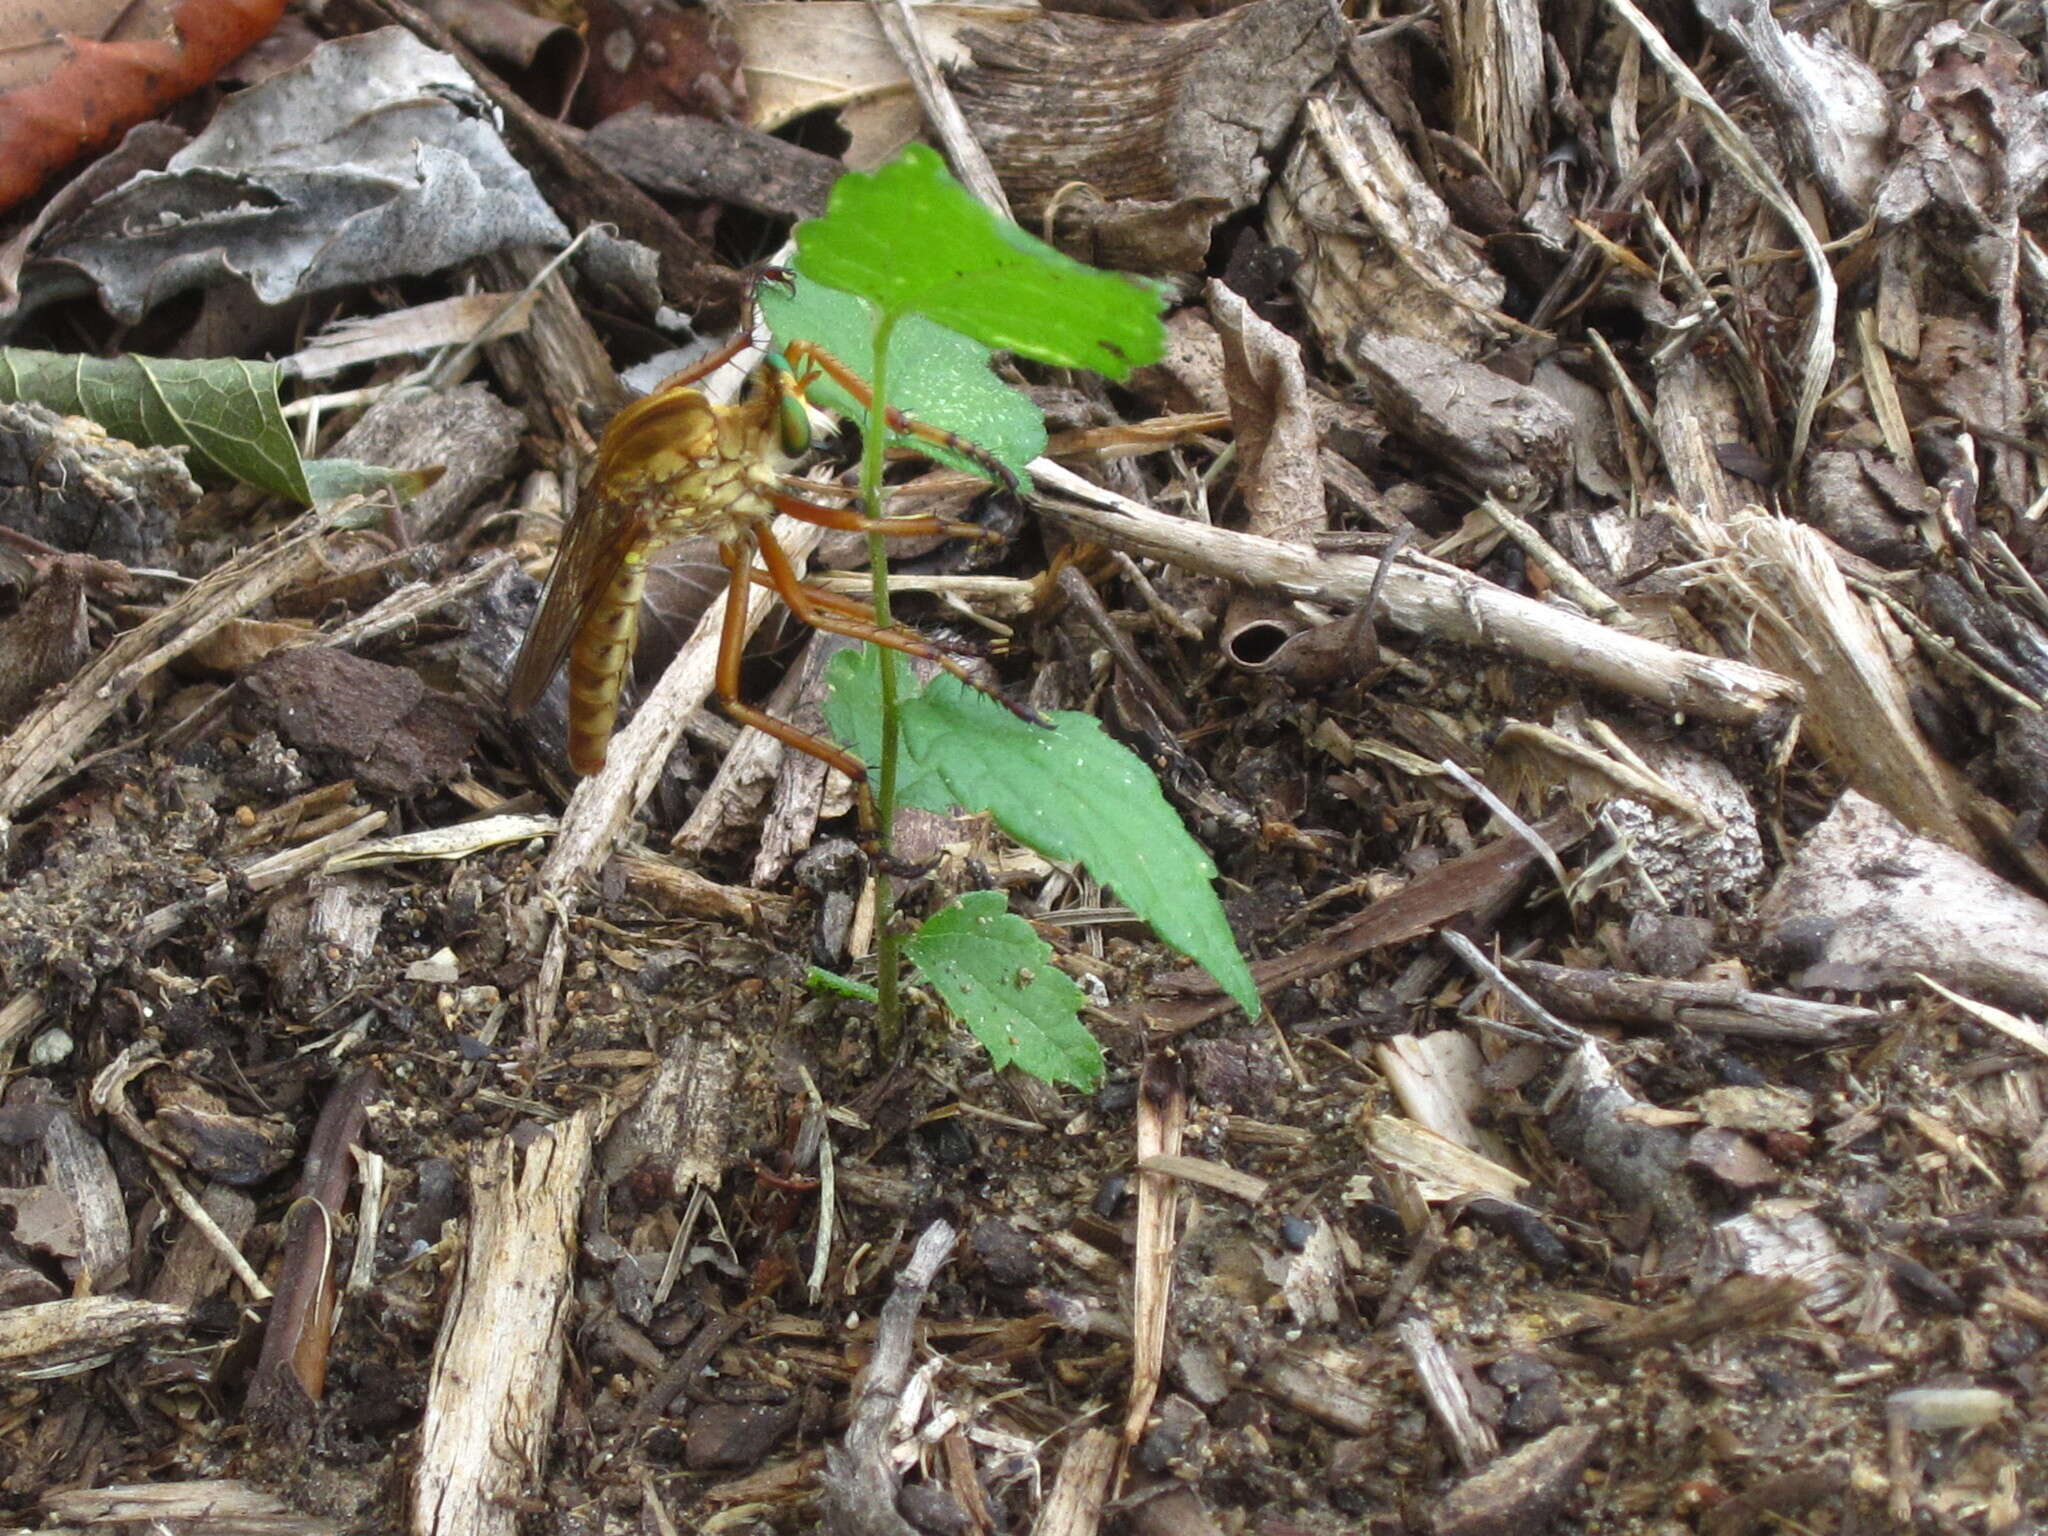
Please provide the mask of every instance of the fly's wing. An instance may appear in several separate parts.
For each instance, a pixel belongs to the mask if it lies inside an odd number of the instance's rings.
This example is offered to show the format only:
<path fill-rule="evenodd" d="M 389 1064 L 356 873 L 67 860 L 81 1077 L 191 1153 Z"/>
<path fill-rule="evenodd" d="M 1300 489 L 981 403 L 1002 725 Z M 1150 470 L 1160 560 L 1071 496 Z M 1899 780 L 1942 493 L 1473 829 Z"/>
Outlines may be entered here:
<path fill-rule="evenodd" d="M 564 662 L 583 623 L 597 607 L 632 548 L 647 535 L 645 521 L 628 504 L 606 494 L 600 484 L 593 482 L 567 527 L 537 610 L 512 666 L 506 696 L 508 710 L 516 717 L 532 709 Z"/>
<path fill-rule="evenodd" d="M 675 489 L 687 478 L 692 466 L 718 444 L 718 414 L 699 391 L 673 382 L 622 409 L 605 429 L 599 444 L 595 472 L 564 535 L 538 611 L 516 657 L 507 690 L 507 706 L 516 717 L 535 704 L 572 648 L 576 635 L 597 609 L 628 554 L 640 544 L 672 539 L 688 532 L 689 507 L 675 504 Z"/>

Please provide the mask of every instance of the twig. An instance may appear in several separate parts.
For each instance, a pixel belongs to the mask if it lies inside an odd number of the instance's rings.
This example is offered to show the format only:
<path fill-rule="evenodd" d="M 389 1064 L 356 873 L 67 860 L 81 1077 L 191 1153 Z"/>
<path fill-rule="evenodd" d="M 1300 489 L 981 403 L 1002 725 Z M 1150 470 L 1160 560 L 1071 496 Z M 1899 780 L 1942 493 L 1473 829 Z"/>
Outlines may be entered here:
<path fill-rule="evenodd" d="M 1797 707 L 1801 690 L 1792 680 L 1750 665 L 1679 650 L 1539 603 L 1453 568 L 1402 563 L 1387 570 L 1381 608 L 1394 627 L 1438 640 L 1504 652 L 1565 675 L 1650 701 L 1659 707 L 1743 726 L 1768 721 Z M 1173 517 L 1094 485 L 1056 463 L 1039 458 L 1029 468 L 1041 488 L 1056 491 L 1061 499 L 1033 498 L 1045 514 L 1100 543 L 1208 575 L 1329 603 L 1355 607 L 1367 601 L 1382 564 L 1377 558 L 1331 554 Z"/>
<path fill-rule="evenodd" d="M 899 1478 L 891 1458 L 892 1424 L 910 1372 L 916 1321 L 930 1286 L 952 1252 L 958 1233 L 950 1223 L 940 1219 L 928 1226 L 920 1236 L 878 1320 L 873 1355 L 856 1391 L 851 1420 L 842 1446 L 828 1448 L 824 1490 L 827 1529 L 835 1536 L 915 1536 L 915 1530 L 896 1510 Z"/>

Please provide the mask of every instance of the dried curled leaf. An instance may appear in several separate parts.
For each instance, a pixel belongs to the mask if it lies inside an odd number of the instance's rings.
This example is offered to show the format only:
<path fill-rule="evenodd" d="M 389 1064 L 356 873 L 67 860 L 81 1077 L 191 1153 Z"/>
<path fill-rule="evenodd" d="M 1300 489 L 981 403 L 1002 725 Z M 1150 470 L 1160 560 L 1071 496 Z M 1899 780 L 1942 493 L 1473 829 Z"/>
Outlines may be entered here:
<path fill-rule="evenodd" d="M 8 23 L 13 53 L 34 54 L 45 46 L 58 58 L 37 80 L 0 93 L 0 212 L 32 195 L 52 173 L 202 86 L 277 25 L 285 0 L 156 0 L 144 10 L 160 13 L 168 23 L 160 37 L 132 36 L 109 42 L 55 31 L 37 10 Z M 122 5 L 110 5 L 111 22 L 130 22 Z"/>

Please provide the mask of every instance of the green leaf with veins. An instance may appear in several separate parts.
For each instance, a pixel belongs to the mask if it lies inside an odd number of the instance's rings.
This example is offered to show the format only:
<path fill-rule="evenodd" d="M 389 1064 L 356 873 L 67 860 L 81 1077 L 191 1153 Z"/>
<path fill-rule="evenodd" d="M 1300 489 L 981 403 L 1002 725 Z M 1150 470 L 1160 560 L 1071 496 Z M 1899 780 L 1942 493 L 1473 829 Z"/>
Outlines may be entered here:
<path fill-rule="evenodd" d="M 1104 1076 L 1103 1052 L 1078 1016 L 1085 998 L 1079 987 L 1052 963 L 1052 952 L 1026 921 L 1007 912 L 1001 892 L 970 891 L 931 916 L 905 944 L 905 952 L 950 1009 L 984 1045 L 998 1069 L 1012 1063 L 1044 1080 L 1092 1090 Z"/>

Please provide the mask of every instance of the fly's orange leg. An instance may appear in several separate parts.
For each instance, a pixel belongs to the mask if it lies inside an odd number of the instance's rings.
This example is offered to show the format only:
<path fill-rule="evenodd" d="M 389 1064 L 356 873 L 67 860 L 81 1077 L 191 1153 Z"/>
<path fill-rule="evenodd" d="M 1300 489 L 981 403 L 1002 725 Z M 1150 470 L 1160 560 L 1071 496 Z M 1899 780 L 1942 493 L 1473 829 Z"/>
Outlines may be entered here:
<path fill-rule="evenodd" d="M 720 558 L 727 564 L 730 576 L 715 673 L 715 688 L 728 715 L 838 770 L 859 785 L 864 825 L 872 820 L 865 784 L 867 770 L 859 759 L 830 742 L 744 702 L 741 697 L 741 663 L 745 646 L 745 624 L 753 565 L 751 553 L 743 539 L 720 546 Z"/>
<path fill-rule="evenodd" d="M 869 519 L 858 507 L 835 508 L 772 492 L 769 498 L 779 512 L 800 521 L 830 530 L 861 533 L 878 532 L 886 537 L 935 536 L 959 537 L 990 541 L 1001 537 L 980 525 L 934 516 L 887 516 Z"/>
<path fill-rule="evenodd" d="M 887 412 L 886 421 L 891 430 L 944 448 L 985 467 L 1014 493 L 1018 488 L 1016 476 L 1000 459 L 979 446 L 944 430 L 919 421 L 892 407 Z M 820 372 L 831 380 L 865 407 L 872 406 L 873 394 L 866 381 L 831 353 L 812 343 L 796 340 L 786 349 L 785 356 L 792 368 L 813 370 L 797 375 L 799 393 Z"/>
<path fill-rule="evenodd" d="M 814 628 L 884 647 L 936 664 L 967 685 L 981 691 L 1030 724 L 1046 724 L 1035 713 L 1008 700 L 976 679 L 959 663 L 927 639 L 901 627 L 879 625 L 871 616 L 859 617 L 829 608 L 816 600 L 825 594 L 802 583 L 786 553 L 767 527 L 756 529 L 756 542 L 772 585 L 798 620 Z"/>

